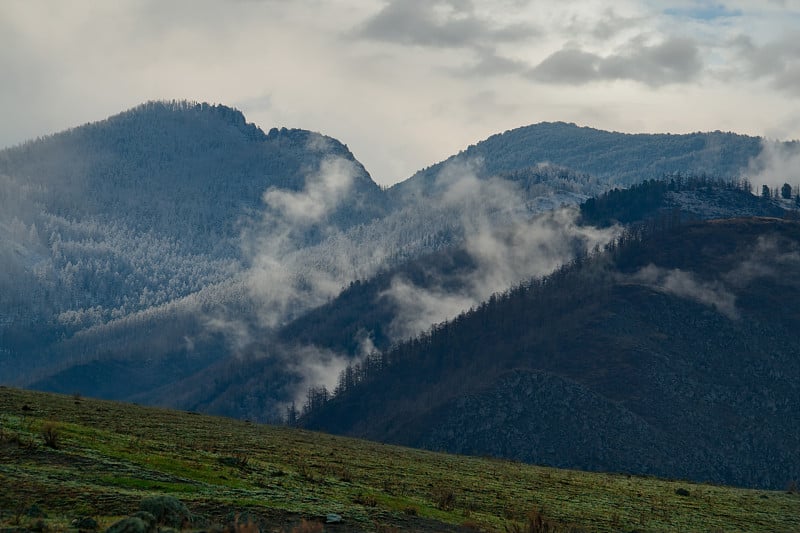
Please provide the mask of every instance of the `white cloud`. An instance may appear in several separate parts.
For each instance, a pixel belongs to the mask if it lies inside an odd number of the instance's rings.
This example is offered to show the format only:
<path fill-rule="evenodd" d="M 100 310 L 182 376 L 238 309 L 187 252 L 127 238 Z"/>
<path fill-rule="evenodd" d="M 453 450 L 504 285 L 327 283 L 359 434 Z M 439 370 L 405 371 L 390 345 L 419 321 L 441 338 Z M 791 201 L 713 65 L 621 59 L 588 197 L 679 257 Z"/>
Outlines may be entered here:
<path fill-rule="evenodd" d="M 275 214 L 278 219 L 295 227 L 308 225 L 321 221 L 324 216 L 331 212 L 350 191 L 357 170 L 354 162 L 339 157 L 323 160 L 319 171 L 307 177 L 305 188 L 301 191 L 290 191 L 283 189 L 271 188 L 264 193 L 263 199 L 266 204 Z M 321 136 L 315 136 L 311 139 L 326 139 Z"/>
<path fill-rule="evenodd" d="M 434 324 L 453 317 L 499 292 L 531 278 L 548 274 L 580 253 L 587 253 L 608 243 L 620 230 L 616 227 L 603 230 L 577 225 L 578 211 L 576 207 L 557 209 L 535 217 L 529 216 L 523 195 L 514 183 L 499 179 L 479 180 L 474 173 L 480 161 L 446 164 L 437 177 L 435 189 L 437 196 L 430 199 L 431 208 L 459 207 L 453 211 L 463 214 L 458 232 L 464 235 L 463 248 L 475 266 L 459 274 L 458 287 L 454 288 L 452 279 L 442 280 L 444 286 L 418 286 L 401 276 L 393 279 L 390 288 L 382 294 L 396 305 L 397 310 L 390 328 L 390 335 L 397 341 L 420 333 Z"/>
<path fill-rule="evenodd" d="M 757 189 L 753 192 L 760 193 L 761 185 L 767 185 L 772 189 L 779 188 L 787 182 L 793 187 L 800 184 L 800 152 L 798 152 L 796 143 L 786 144 L 775 141 L 765 140 L 762 144 L 763 148 L 758 157 L 751 161 L 748 171 L 750 181 Z"/>
<path fill-rule="evenodd" d="M 655 289 L 682 298 L 689 299 L 710 307 L 732 320 L 738 320 L 740 315 L 736 305 L 736 297 L 725 285 L 718 281 L 707 281 L 699 280 L 693 273 L 677 269 L 666 269 L 650 264 L 629 277 L 631 281 L 653 287 Z"/>

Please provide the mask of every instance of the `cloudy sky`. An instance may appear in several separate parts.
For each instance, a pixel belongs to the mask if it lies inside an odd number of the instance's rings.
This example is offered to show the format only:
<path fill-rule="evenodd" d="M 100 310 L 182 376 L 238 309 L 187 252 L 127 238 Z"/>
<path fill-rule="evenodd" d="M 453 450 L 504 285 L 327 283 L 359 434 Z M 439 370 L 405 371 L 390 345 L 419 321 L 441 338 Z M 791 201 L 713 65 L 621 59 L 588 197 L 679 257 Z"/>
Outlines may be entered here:
<path fill-rule="evenodd" d="M 308 128 L 343 140 L 380 183 L 391 184 L 494 133 L 537 122 L 561 120 L 604 129 L 632 132 L 732 131 L 781 139 L 800 139 L 800 0 L 617 0 L 613 2 L 583 0 L 1 0 L 0 11 L 0 147 L 100 119 L 153 99 L 185 99 L 234 105 L 265 130 L 275 126 Z"/>

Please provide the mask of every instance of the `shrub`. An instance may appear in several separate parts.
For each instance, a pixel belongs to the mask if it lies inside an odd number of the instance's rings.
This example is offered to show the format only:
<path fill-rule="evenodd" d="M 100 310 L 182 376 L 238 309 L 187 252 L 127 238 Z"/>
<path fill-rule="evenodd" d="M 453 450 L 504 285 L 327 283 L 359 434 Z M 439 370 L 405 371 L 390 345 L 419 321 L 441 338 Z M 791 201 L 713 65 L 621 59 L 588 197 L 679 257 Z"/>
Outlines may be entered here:
<path fill-rule="evenodd" d="M 47 514 L 40 508 L 38 504 L 35 503 L 25 508 L 24 513 L 26 517 L 33 518 L 47 518 Z"/>
<path fill-rule="evenodd" d="M 175 528 L 181 528 L 190 523 L 191 523 L 191 515 L 185 505 L 177 499 L 171 496 L 156 496 L 143 499 L 140 505 L 140 509 L 153 515 L 157 523 L 169 526 Z"/>
<path fill-rule="evenodd" d="M 221 464 L 232 467 L 242 470 L 246 469 L 249 463 L 249 456 L 245 454 L 241 453 L 230 457 L 221 457 L 218 459 Z"/>
<path fill-rule="evenodd" d="M 98 531 L 99 525 L 95 519 L 91 517 L 83 517 L 72 521 L 72 526 L 80 531 Z"/>
<path fill-rule="evenodd" d="M 505 527 L 507 533 L 554 533 L 558 530 L 556 524 L 547 520 L 539 509 L 534 509 L 528 514 L 527 521 L 523 527 L 515 523 Z"/>
<path fill-rule="evenodd" d="M 143 518 L 136 516 L 125 518 L 110 526 L 106 531 L 106 533 L 151 533 L 155 531 L 155 525 L 147 520 L 147 517 Z"/>
<path fill-rule="evenodd" d="M 352 482 L 354 478 L 352 471 L 346 466 L 342 465 L 341 467 L 334 469 L 334 474 L 338 477 L 340 481 L 348 483 Z"/>
<path fill-rule="evenodd" d="M 436 486 L 432 492 L 432 498 L 438 509 L 446 511 L 454 510 L 455 506 L 456 496 L 452 489 L 442 486 Z"/>
<path fill-rule="evenodd" d="M 41 434 L 44 441 L 45 445 L 56 450 L 59 447 L 61 438 L 61 430 L 54 422 L 45 422 L 41 430 Z"/>
<path fill-rule="evenodd" d="M 368 507 L 376 507 L 378 502 L 376 497 L 371 494 L 366 494 L 360 493 L 353 498 L 353 503 L 359 504 Z"/>

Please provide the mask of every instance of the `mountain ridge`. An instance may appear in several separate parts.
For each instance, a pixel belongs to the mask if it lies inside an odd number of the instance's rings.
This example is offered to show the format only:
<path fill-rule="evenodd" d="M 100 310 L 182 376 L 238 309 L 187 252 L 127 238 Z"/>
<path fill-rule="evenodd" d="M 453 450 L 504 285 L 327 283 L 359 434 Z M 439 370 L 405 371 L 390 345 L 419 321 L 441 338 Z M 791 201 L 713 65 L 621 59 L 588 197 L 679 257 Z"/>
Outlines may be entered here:
<path fill-rule="evenodd" d="M 415 335 L 527 277 L 543 275 L 601 241 L 607 235 L 578 225 L 574 209 L 562 211 L 623 182 L 645 178 L 630 172 L 648 156 L 659 161 L 672 174 L 689 171 L 709 154 L 727 154 L 740 145 L 757 146 L 754 139 L 724 134 L 636 137 L 636 150 L 621 149 L 631 136 L 561 124 L 531 125 L 488 138 L 426 173 L 430 181 L 412 201 L 397 201 L 393 188 L 383 192 L 343 142 L 316 133 L 286 128 L 264 130 L 248 122 L 240 111 L 224 106 L 182 102 L 151 102 L 101 121 L 0 152 L 0 256 L 7 267 L 0 275 L 0 373 L 16 382 L 69 392 L 116 394 L 123 399 L 202 409 L 259 420 L 273 419 L 314 380 L 330 380 L 352 358 Z M 326 304 L 357 280 L 380 290 L 385 303 L 405 307 L 405 319 L 364 327 L 364 320 L 335 321 L 323 316 Z M 404 278 L 396 269 L 431 253 L 440 253 L 443 269 L 421 262 Z M 256 376 L 264 376 L 263 399 L 236 388 L 235 378 L 259 387 Z M 304 320 L 335 331 L 333 336 L 298 334 Z M 701 212 L 709 200 L 692 191 L 663 209 L 694 201 Z M 718 197 L 719 213 L 741 212 L 737 199 Z M 582 170 L 573 165 L 583 150 L 600 160 Z M 710 157 L 710 174 L 723 174 L 733 166 Z M 249 375 L 237 361 L 266 360 Z M 368 282 L 385 271 L 394 273 L 387 286 Z M 168 385 L 181 383 L 180 406 Z M 448 272 L 447 261 L 466 262 Z M 438 309 L 413 308 L 441 303 Z"/>
<path fill-rule="evenodd" d="M 579 173 L 588 173 L 603 181 L 606 189 L 613 185 L 626 186 L 645 179 L 659 178 L 677 171 L 690 174 L 706 173 L 716 177 L 736 178 L 761 151 L 761 138 L 717 131 L 685 134 L 636 134 L 613 132 L 562 122 L 544 122 L 516 128 L 490 136 L 441 162 L 421 170 L 406 180 L 391 187 L 389 193 L 402 200 L 431 185 L 435 175 L 445 166 L 472 159 L 482 161 L 480 171 L 488 175 L 503 171 L 507 172 L 533 166 L 554 164 L 570 168 Z M 519 150 L 520 145 L 530 147 L 527 151 Z"/>

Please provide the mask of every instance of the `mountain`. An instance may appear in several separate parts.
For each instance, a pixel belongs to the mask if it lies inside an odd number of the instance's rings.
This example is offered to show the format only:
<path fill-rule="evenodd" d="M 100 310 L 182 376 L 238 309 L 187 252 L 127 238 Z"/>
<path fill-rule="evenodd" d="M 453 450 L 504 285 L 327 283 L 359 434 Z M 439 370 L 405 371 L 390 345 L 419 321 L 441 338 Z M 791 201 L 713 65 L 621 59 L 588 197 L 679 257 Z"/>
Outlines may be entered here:
<path fill-rule="evenodd" d="M 388 190 L 394 201 L 410 201 L 417 196 L 429 194 L 437 188 L 437 176 L 448 166 L 471 165 L 478 176 L 490 176 L 506 173 L 518 173 L 553 165 L 590 178 L 600 190 L 584 191 L 591 195 L 615 186 L 627 186 L 648 179 L 658 179 L 677 172 L 695 175 L 706 174 L 716 177 L 737 178 L 762 151 L 762 138 L 719 132 L 683 134 L 628 134 L 604 131 L 569 123 L 557 122 L 536 124 L 518 128 L 494 135 L 437 164 L 422 170 Z"/>
<path fill-rule="evenodd" d="M 619 226 L 600 232 L 592 225 L 601 220 L 625 221 L 631 228 L 655 228 L 692 220 L 717 218 L 720 214 L 746 217 L 757 216 L 792 215 L 777 201 L 752 195 L 737 184 L 704 178 L 687 178 L 667 182 L 651 180 L 624 190 L 614 190 L 583 203 L 579 209 L 566 209 L 537 216 L 527 222 L 489 234 L 483 232 L 469 237 L 465 245 L 456 245 L 385 269 L 369 279 L 354 281 L 332 300 L 306 312 L 276 330 L 267 340 L 251 347 L 250 356 L 227 359 L 185 380 L 171 381 L 161 389 L 147 394 L 158 403 L 239 418 L 260 419 L 276 404 L 294 402 L 298 408 L 306 402 L 305 390 L 314 382 L 304 373 L 290 375 L 280 369 L 302 366 L 298 361 L 304 361 L 315 373 L 317 384 L 324 383 L 330 392 L 341 386 L 342 377 L 336 374 L 350 361 L 368 361 L 370 354 L 386 352 L 394 346 L 467 309 L 479 306 L 482 302 L 512 286 L 549 274 L 555 267 L 590 253 L 596 245 L 620 236 Z M 68 374 L 56 378 L 71 384 Z M 145 401 L 145 396 L 134 396 L 134 401 Z"/>
<path fill-rule="evenodd" d="M 424 335 L 364 361 L 343 373 L 336 396 L 313 393 L 303 423 L 308 428 L 430 449 L 500 457 L 562 467 L 656 475 L 750 486 L 783 488 L 800 470 L 797 453 L 800 446 L 800 381 L 800 348 L 795 333 L 800 325 L 800 222 L 771 218 L 750 218 L 707 221 L 627 233 L 605 252 L 571 263 L 552 274 L 493 297 L 477 308 L 437 326 Z"/>
<path fill-rule="evenodd" d="M 300 192 L 325 158 L 340 158 L 353 163 L 354 184 L 351 201 L 332 217 L 341 227 L 362 223 L 382 213 L 384 201 L 379 188 L 345 146 L 334 139 L 304 130 L 272 129 L 267 135 L 255 125 L 246 122 L 241 112 L 224 106 L 181 102 L 150 102 L 100 122 L 89 124 L 5 150 L 0 153 L 0 174 L 15 182 L 21 198 L 8 198 L 25 203 L 42 204 L 48 215 L 80 220 L 96 216 L 100 222 L 113 220 L 139 232 L 151 232 L 176 242 L 181 247 L 194 253 L 211 253 L 223 246 L 215 255 L 237 255 L 240 218 L 263 210 L 262 194 L 270 187 Z"/>
<path fill-rule="evenodd" d="M 193 409 L 260 420 L 275 420 L 292 400 L 300 402 L 306 388 L 324 383 L 333 386 L 340 368 L 375 349 L 385 350 L 527 279 L 542 276 L 611 239 L 619 229 L 611 212 L 596 230 L 575 206 L 621 182 L 634 181 L 633 168 L 674 174 L 698 167 L 714 175 L 738 175 L 759 140 L 726 134 L 697 134 L 693 136 L 628 136 L 564 125 L 536 125 L 493 137 L 384 192 L 343 143 L 315 132 L 282 128 L 263 131 L 226 106 L 181 102 L 151 102 L 104 120 L 0 151 L 0 372 L 3 382 L 48 390 Z M 665 192 L 663 210 L 695 202 L 695 211 L 707 209 L 710 199 L 686 189 Z M 716 201 L 717 213 L 745 213 L 736 202 L 749 202 L 723 191 Z M 776 214 L 785 208 L 776 202 L 771 213 L 754 210 L 752 214 Z"/>
<path fill-rule="evenodd" d="M 302 315 L 279 330 L 278 337 L 281 341 L 313 345 L 355 355 L 363 352 L 363 341 L 368 338 L 371 345 L 383 352 L 402 339 L 392 335 L 392 326 L 396 325 L 402 302 L 393 296 L 392 286 L 401 280 L 424 294 L 468 295 L 474 278 L 485 278 L 495 265 L 484 262 L 479 249 L 467 246 L 454 246 L 385 270 L 370 279 L 354 282 L 335 299 Z M 557 257 L 557 263 L 569 262 L 573 257 L 588 253 L 595 243 L 581 230 L 620 224 L 625 226 L 738 217 L 783 217 L 789 215 L 787 207 L 774 200 L 755 196 L 737 184 L 708 178 L 693 177 L 677 180 L 649 180 L 625 189 L 614 189 L 583 202 L 577 211 L 578 226 L 574 230 L 546 236 L 548 240 L 557 238 L 564 247 L 564 252 Z M 551 268 L 537 268 L 534 258 L 543 256 L 543 249 L 534 249 L 524 261 L 526 268 L 515 273 L 516 279 L 506 279 L 477 296 L 473 304 L 477 305 L 497 292 L 502 292 L 517 283 L 548 274 Z M 542 215 L 520 228 L 524 231 L 535 231 L 551 220 L 550 215 Z M 514 248 L 518 243 L 512 241 L 507 248 Z"/>
<path fill-rule="evenodd" d="M 207 327 L 198 312 L 225 305 L 248 307 L 245 271 L 262 256 L 260 246 L 283 246 L 285 254 L 322 242 L 330 231 L 343 231 L 383 215 L 386 207 L 382 191 L 344 145 L 331 138 L 303 130 L 272 129 L 268 134 L 246 121 L 240 112 L 227 107 L 183 102 L 152 102 L 102 121 L 0 151 L 0 258 L 3 262 L 0 296 L 0 365 L 6 380 L 16 380 L 34 370 L 76 359 L 90 359 L 107 350 L 119 352 L 127 337 L 137 337 L 136 345 L 158 357 L 164 351 L 145 341 L 166 313 L 180 344 L 167 347 L 177 351 L 185 338 Z M 322 199 L 298 215 L 297 208 L 310 197 Z M 136 335 L 117 335 L 126 326 Z"/>

